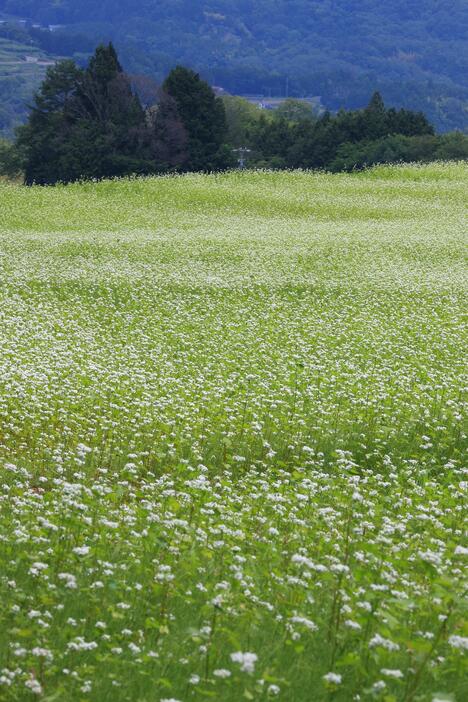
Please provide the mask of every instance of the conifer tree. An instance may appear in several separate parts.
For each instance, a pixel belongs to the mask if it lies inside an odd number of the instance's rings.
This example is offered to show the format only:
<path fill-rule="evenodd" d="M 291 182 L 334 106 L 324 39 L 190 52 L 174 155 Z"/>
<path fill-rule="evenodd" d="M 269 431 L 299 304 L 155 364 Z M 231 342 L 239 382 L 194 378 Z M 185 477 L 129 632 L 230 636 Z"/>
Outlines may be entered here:
<path fill-rule="evenodd" d="M 146 123 L 144 111 L 137 96 L 133 92 L 129 78 L 124 74 L 113 45 L 98 47 L 79 83 L 76 95 L 66 106 L 66 116 L 73 124 L 70 146 L 74 157 L 81 158 L 81 176 L 90 177 L 108 177 L 147 172 L 151 169 L 145 151 Z"/>
<path fill-rule="evenodd" d="M 222 100 L 216 97 L 211 88 L 196 72 L 183 67 L 179 66 L 172 70 L 163 85 L 163 90 L 174 99 L 180 117 L 188 135 L 188 157 L 184 165 L 185 170 L 196 171 L 209 171 L 221 169 L 233 164 L 230 153 L 223 146 L 227 131 L 226 116 Z"/>
<path fill-rule="evenodd" d="M 371 139 L 376 139 L 384 137 L 388 134 L 388 126 L 387 113 L 383 99 L 380 93 L 377 90 L 372 96 L 370 101 L 363 113 L 363 133 L 362 138 Z"/>
<path fill-rule="evenodd" d="M 78 83 L 82 73 L 72 60 L 64 60 L 49 68 L 46 77 L 34 98 L 34 102 L 27 124 L 18 129 L 17 146 L 23 157 L 25 174 L 25 184 L 47 184 L 66 179 L 66 166 L 64 162 L 64 156 L 69 129 L 64 114 L 65 105 L 75 95 Z"/>
<path fill-rule="evenodd" d="M 18 144 L 25 156 L 25 182 L 42 184 L 73 181 L 82 178 L 100 178 L 152 172 L 154 167 L 148 147 L 148 129 L 145 113 L 137 97 L 133 92 L 128 78 L 123 72 L 113 45 L 98 47 L 86 70 L 78 69 L 72 61 L 64 61 L 51 68 L 35 100 L 27 125 L 19 130 Z"/>

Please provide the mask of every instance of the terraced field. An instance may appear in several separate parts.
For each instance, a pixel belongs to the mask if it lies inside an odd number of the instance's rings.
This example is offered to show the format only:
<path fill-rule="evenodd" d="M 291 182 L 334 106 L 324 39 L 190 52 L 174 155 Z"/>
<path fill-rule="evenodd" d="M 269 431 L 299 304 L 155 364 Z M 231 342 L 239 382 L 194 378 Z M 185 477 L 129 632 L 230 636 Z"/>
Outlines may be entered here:
<path fill-rule="evenodd" d="M 0 37 L 0 136 L 12 137 L 14 133 L 14 128 L 26 120 L 28 112 L 28 106 L 32 101 L 33 94 L 38 89 L 46 74 L 47 66 L 53 63 L 54 59 L 46 55 L 38 48 Z"/>
<path fill-rule="evenodd" d="M 114 181 L 42 189 L 0 183 L 0 699 L 9 702 L 26 700 L 112 702 L 283 700 L 290 702 L 343 702 L 378 699 L 387 702 L 462 702 L 467 699 L 466 536 L 466 214 L 468 171 L 466 164 L 436 164 L 431 166 L 378 168 L 361 174 L 253 173 Z"/>

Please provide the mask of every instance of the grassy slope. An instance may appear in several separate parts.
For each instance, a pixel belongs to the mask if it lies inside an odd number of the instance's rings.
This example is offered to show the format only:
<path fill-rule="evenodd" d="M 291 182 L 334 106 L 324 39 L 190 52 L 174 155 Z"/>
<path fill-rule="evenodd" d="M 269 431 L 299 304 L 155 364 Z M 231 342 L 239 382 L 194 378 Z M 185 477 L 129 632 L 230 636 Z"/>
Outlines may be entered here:
<path fill-rule="evenodd" d="M 464 311 L 467 297 L 465 229 L 467 166 L 442 165 L 380 169 L 357 175 L 251 173 L 126 181 L 30 189 L 1 183 L 0 244 L 0 464 L 6 464 L 0 495 L 0 599 L 0 667 L 8 670 L 0 693 L 7 702 L 31 698 L 27 686 L 41 688 L 50 700 L 237 700 L 279 698 L 287 701 L 372 699 L 382 693 L 386 702 L 466 698 L 461 652 L 463 627 L 461 531 L 463 522 L 463 448 Z M 253 673 L 229 657 L 240 650 L 258 655 Z M 342 676 L 341 685 L 322 678 L 330 671 Z"/>

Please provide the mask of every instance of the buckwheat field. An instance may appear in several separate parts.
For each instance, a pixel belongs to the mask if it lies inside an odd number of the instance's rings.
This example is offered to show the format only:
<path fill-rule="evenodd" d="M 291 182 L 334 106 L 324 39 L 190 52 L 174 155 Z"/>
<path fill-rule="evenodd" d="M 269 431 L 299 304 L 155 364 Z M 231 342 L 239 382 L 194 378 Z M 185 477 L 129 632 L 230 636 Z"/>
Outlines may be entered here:
<path fill-rule="evenodd" d="M 438 164 L 425 167 L 386 167 L 352 175 L 255 172 L 117 181 L 31 189 L 0 183 L 0 701 L 4 702 L 185 702 L 209 699 L 221 702 L 281 700 L 285 702 L 442 702 L 467 700 L 466 495 L 466 313 L 467 295 L 466 237 L 467 165 Z"/>

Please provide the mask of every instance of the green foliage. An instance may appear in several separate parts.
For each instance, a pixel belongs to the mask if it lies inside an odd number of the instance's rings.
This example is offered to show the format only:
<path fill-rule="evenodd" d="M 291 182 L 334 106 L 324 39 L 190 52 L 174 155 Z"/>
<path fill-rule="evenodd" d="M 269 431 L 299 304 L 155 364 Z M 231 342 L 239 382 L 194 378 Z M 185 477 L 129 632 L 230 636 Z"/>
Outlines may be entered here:
<path fill-rule="evenodd" d="M 232 159 L 223 148 L 227 132 L 226 116 L 222 99 L 215 97 L 212 88 L 192 70 L 179 66 L 172 70 L 163 84 L 163 89 L 174 101 L 180 118 L 188 136 L 188 160 L 182 165 L 186 170 L 195 171 L 207 171 L 218 170 L 231 165 Z"/>
<path fill-rule="evenodd" d="M 136 91 L 149 95 L 147 81 L 132 80 L 124 73 L 113 45 L 97 47 L 86 69 L 81 69 L 71 60 L 62 60 L 50 69 L 36 96 L 27 124 L 18 129 L 17 146 L 25 156 L 25 183 L 47 184 L 93 178 L 113 177 L 179 170 L 222 170 L 234 164 L 233 152 L 225 143 L 227 128 L 224 104 L 214 94 L 210 86 L 191 70 L 180 67 L 172 70 L 156 98 L 159 104 L 143 107 Z"/>
<path fill-rule="evenodd" d="M 293 133 L 289 124 L 284 118 L 280 118 L 272 120 L 262 116 L 252 131 L 252 145 L 256 152 L 258 157 L 265 161 L 274 160 L 273 167 L 280 168 L 286 165 L 286 156 L 293 143 Z"/>
<path fill-rule="evenodd" d="M 440 136 L 419 136 L 409 137 L 401 135 L 390 136 L 380 140 L 359 142 L 355 144 L 345 143 L 338 148 L 334 159 L 329 165 L 330 171 L 348 171 L 367 167 L 377 164 L 406 162 L 410 163 L 419 162 L 428 162 L 436 160 L 468 160 L 468 136 L 458 133 L 453 133 Z"/>
<path fill-rule="evenodd" d="M 0 177 L 5 176 L 9 178 L 15 179 L 20 177 L 23 167 L 23 162 L 19 149 L 11 142 L 0 138 Z"/>
<path fill-rule="evenodd" d="M 166 103 L 161 106 L 160 120 L 150 120 L 133 90 L 129 78 L 123 73 L 113 45 L 98 47 L 87 68 L 83 71 L 70 60 L 63 60 L 48 70 L 46 78 L 38 92 L 27 124 L 19 128 L 17 144 L 25 158 L 25 183 L 47 184 L 89 178 L 111 177 L 165 170 L 180 163 L 181 149 L 186 135 L 171 131 L 170 118 L 176 120 L 177 114 L 169 110 Z"/>
<path fill-rule="evenodd" d="M 459 132 L 455 132 L 443 135 L 437 140 L 437 148 L 434 154 L 435 158 L 442 160 L 468 160 L 468 135 L 465 135 Z"/>
<path fill-rule="evenodd" d="M 315 120 L 303 119 L 298 122 L 287 120 L 276 114 L 273 120 L 261 115 L 250 127 L 246 141 L 253 151 L 251 163 L 258 166 L 276 169 L 287 168 L 323 169 L 338 172 L 364 168 L 378 163 L 417 162 L 427 162 L 435 160 L 463 160 L 467 158 L 468 137 L 459 132 L 437 136 L 425 116 L 405 109 L 386 108 L 380 94 L 375 92 L 365 110 L 349 111 L 340 110 L 335 117 L 327 113 Z"/>
<path fill-rule="evenodd" d="M 188 135 L 179 113 L 175 99 L 166 92 L 161 90 L 157 106 L 153 106 L 147 114 L 153 129 L 151 141 L 155 160 L 159 165 L 159 171 L 172 171 L 180 169 L 188 160 Z"/>
<path fill-rule="evenodd" d="M 251 133 L 262 114 L 261 110 L 255 105 L 240 97 L 227 95 L 222 97 L 227 123 L 227 139 L 228 143 L 237 148 L 242 147 L 249 143 L 251 139 Z"/>
<path fill-rule="evenodd" d="M 123 70 L 113 46 L 99 46 L 86 69 L 81 69 L 71 60 L 63 60 L 48 70 L 47 75 L 38 92 L 27 124 L 18 129 L 17 151 L 22 154 L 26 183 L 47 184 L 74 180 L 176 171 L 216 171 L 235 166 L 234 148 L 250 147 L 249 163 L 259 168 L 317 168 L 335 171 L 362 168 L 377 163 L 466 158 L 466 139 L 462 134 L 435 138 L 433 129 L 423 114 L 405 110 L 387 109 L 380 94 L 375 92 L 365 110 L 347 112 L 341 109 L 335 117 L 327 113 L 316 119 L 308 106 L 299 101 L 289 100 L 272 116 L 243 99 L 229 96 L 217 98 L 209 85 L 190 69 L 178 67 L 171 71 L 159 92 L 143 78 L 130 80 Z M 143 108 L 137 90 L 147 101 L 153 96 L 159 103 Z"/>
<path fill-rule="evenodd" d="M 423 114 L 405 110 L 386 109 L 380 93 L 375 93 L 365 110 L 349 111 L 340 110 L 335 117 L 327 113 L 315 120 L 303 119 L 297 122 L 276 115 L 273 120 L 261 117 L 251 130 L 249 144 L 254 151 L 254 161 L 259 165 L 274 168 L 313 168 L 337 170 L 346 170 L 378 162 L 406 160 L 411 156 L 410 161 L 430 160 L 436 158 L 436 148 L 438 141 L 434 136 L 434 130 Z M 405 143 L 416 145 L 428 142 L 435 147 L 428 150 L 415 148 L 403 150 L 397 146 Z M 459 141 L 452 144 L 452 153 L 457 153 L 456 158 L 463 158 L 463 150 Z M 405 141 L 391 135 L 401 135 L 415 138 Z M 423 137 L 433 138 L 425 141 Z"/>
<path fill-rule="evenodd" d="M 29 117 L 28 123 L 18 129 L 17 147 L 23 152 L 25 161 L 25 182 L 30 184 L 34 182 L 41 184 L 65 180 L 69 167 L 64 158 L 69 128 L 65 117 L 64 110 L 71 96 L 75 93 L 78 79 L 81 73 L 72 61 L 63 61 L 48 69 L 47 74 L 35 98 L 35 103 Z"/>
<path fill-rule="evenodd" d="M 306 102 L 293 98 L 289 98 L 281 103 L 274 112 L 273 115 L 275 119 L 284 119 L 289 122 L 301 122 L 309 120 L 314 121 L 317 117 L 312 107 Z"/>

